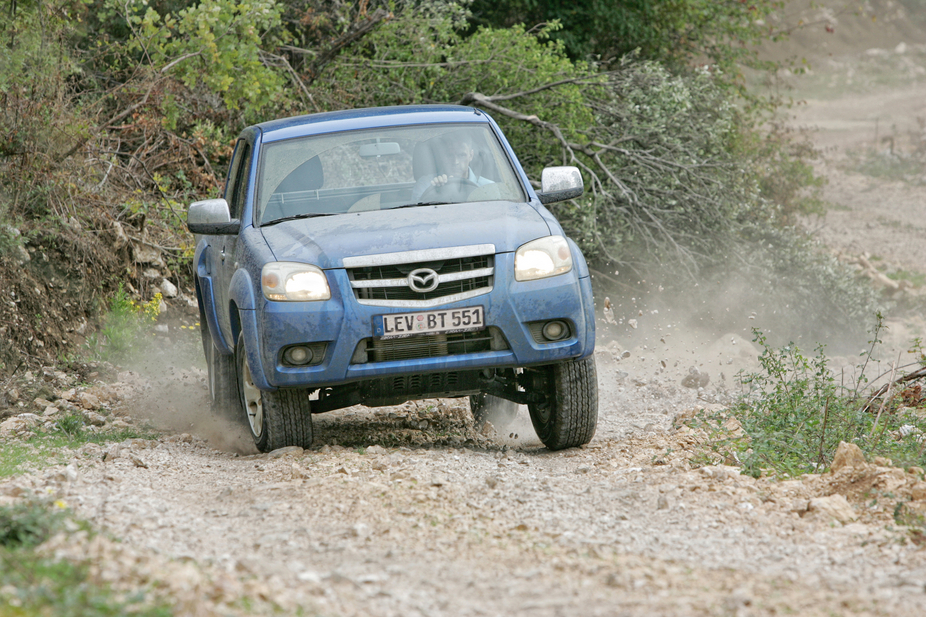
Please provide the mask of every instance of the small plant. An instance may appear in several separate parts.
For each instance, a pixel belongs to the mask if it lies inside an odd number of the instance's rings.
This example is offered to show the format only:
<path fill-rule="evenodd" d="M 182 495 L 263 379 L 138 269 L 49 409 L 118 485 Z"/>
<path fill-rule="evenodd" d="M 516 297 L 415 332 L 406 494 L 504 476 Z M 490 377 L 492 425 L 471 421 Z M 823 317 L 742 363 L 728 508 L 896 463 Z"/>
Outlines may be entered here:
<path fill-rule="evenodd" d="M 9 506 L 0 507 L 0 546 L 4 549 L 30 548 L 39 545 L 58 531 L 64 529 L 65 513 L 61 508 L 37 503 L 26 502 Z"/>
<path fill-rule="evenodd" d="M 162 296 L 158 291 L 150 301 L 139 304 L 131 298 L 120 284 L 110 303 L 109 309 L 103 320 L 103 326 L 96 336 L 89 337 L 87 344 L 93 355 L 99 359 L 117 362 L 127 358 L 148 326 L 157 320 Z"/>
<path fill-rule="evenodd" d="M 57 429 L 70 438 L 78 438 L 83 431 L 85 423 L 83 417 L 76 413 L 64 416 L 57 421 Z"/>
<path fill-rule="evenodd" d="M 865 372 L 870 357 L 879 342 L 877 335 L 882 326 L 879 314 L 872 347 L 866 354 L 858 373 L 850 383 L 844 383 L 830 370 L 823 346 L 818 346 L 814 357 L 806 357 L 794 344 L 772 350 L 761 332 L 754 330 L 755 340 L 763 349 L 760 359 L 761 372 L 740 376 L 740 381 L 752 391 L 731 409 L 745 431 L 745 440 L 727 440 L 747 473 L 756 477 L 766 470 L 782 476 L 822 471 L 828 466 L 840 441 L 858 444 L 867 457 L 884 456 L 903 466 L 926 464 L 926 400 L 921 396 L 922 388 L 913 382 L 926 375 L 920 370 L 901 377 L 896 366 L 892 371 L 889 383 L 871 392 Z"/>
<path fill-rule="evenodd" d="M 90 532 L 90 527 L 84 522 L 74 520 L 62 502 L 49 503 L 34 501 L 0 508 L 0 608 L 0 615 L 76 615 L 87 617 L 106 617 L 119 615 L 166 616 L 172 614 L 166 605 L 159 602 L 146 602 L 143 594 L 139 592 L 129 594 L 117 593 L 95 580 L 89 563 L 76 563 L 47 557 L 35 550 L 39 545 L 59 533 Z"/>

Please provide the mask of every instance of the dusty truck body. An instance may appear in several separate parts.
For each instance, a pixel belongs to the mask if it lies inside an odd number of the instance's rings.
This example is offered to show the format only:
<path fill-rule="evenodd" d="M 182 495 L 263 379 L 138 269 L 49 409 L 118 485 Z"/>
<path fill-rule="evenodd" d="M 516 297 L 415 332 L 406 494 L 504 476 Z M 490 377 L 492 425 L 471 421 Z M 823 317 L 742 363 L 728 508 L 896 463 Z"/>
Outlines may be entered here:
<path fill-rule="evenodd" d="M 357 404 L 379 406 L 432 397 L 469 397 L 477 422 L 493 407 L 526 404 L 541 441 L 552 450 L 580 445 L 592 439 L 597 421 L 597 388 L 594 360 L 594 311 L 589 274 L 582 253 L 543 204 L 576 197 L 583 191 L 581 175 L 573 166 L 544 169 L 541 192 L 535 192 L 498 125 L 482 111 L 456 106 L 414 106 L 332 112 L 266 122 L 245 129 L 237 141 L 223 198 L 193 203 L 188 210 L 188 228 L 196 235 L 195 278 L 213 407 L 247 424 L 258 448 L 266 451 L 289 445 L 312 445 L 312 415 Z"/>

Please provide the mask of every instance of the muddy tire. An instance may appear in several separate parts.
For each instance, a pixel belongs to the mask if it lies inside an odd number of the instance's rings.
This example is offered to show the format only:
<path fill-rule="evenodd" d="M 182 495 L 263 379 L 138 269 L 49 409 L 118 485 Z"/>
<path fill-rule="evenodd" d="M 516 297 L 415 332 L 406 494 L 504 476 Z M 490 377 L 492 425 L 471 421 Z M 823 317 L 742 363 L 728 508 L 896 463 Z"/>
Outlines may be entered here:
<path fill-rule="evenodd" d="M 230 420 L 240 419 L 242 415 L 239 401 L 236 366 L 234 355 L 223 355 L 216 347 L 204 319 L 201 323 L 203 344 L 208 370 L 208 383 L 212 409 L 213 413 Z"/>
<path fill-rule="evenodd" d="M 256 446 L 262 452 L 268 452 L 287 446 L 311 447 L 313 439 L 313 429 L 310 400 L 307 391 L 288 389 L 282 389 L 275 391 L 261 391 L 254 385 L 246 358 L 243 333 L 239 335 L 236 350 L 236 359 L 240 404 L 244 418 Z"/>
<path fill-rule="evenodd" d="M 547 368 L 545 379 L 548 396 L 546 402 L 529 405 L 531 420 L 537 434 L 543 444 L 551 450 L 558 450 L 587 444 L 595 434 L 598 415 L 598 393 L 596 369 L 594 357 L 590 356 L 584 359 L 566 362 Z"/>
<path fill-rule="evenodd" d="M 473 416 L 475 429 L 479 431 L 484 427 L 487 421 L 497 428 L 503 428 L 511 424 L 517 416 L 519 405 L 513 401 L 481 393 L 469 396 L 470 408 Z"/>

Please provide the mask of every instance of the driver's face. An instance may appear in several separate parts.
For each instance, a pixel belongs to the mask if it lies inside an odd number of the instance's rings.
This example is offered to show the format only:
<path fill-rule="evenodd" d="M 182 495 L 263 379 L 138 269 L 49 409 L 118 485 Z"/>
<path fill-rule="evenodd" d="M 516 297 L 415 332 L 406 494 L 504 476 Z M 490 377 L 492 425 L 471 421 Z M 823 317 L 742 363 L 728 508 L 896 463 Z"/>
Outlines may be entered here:
<path fill-rule="evenodd" d="M 446 158 L 449 175 L 461 178 L 467 178 L 469 174 L 469 166 L 474 156 L 474 152 L 466 142 L 456 142 L 448 145 L 447 149 L 444 154 Z"/>

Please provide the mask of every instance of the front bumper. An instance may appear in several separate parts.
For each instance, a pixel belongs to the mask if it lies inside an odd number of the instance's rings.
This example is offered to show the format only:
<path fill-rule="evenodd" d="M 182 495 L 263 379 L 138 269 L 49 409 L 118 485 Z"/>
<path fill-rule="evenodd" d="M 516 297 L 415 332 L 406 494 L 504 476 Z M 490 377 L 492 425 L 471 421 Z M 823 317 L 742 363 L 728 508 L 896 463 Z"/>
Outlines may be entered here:
<path fill-rule="evenodd" d="M 494 281 L 490 292 L 473 298 L 441 305 L 437 308 L 484 306 L 486 326 L 501 334 L 506 344 L 479 351 L 410 359 L 375 361 L 374 355 L 355 354 L 360 342 L 372 339 L 374 315 L 415 312 L 415 309 L 362 305 L 355 298 L 345 269 L 326 270 L 332 294 L 331 300 L 321 302 L 271 302 L 261 298 L 257 310 L 241 316 L 255 384 L 263 389 L 286 388 L 316 388 L 397 375 L 435 373 L 486 368 L 519 367 L 548 364 L 586 356 L 592 353 L 594 345 L 594 311 L 589 277 L 579 277 L 576 268 L 565 274 L 535 281 L 519 282 L 514 280 L 513 253 L 496 254 Z M 282 351 L 291 344 L 327 342 L 323 362 L 313 366 L 286 366 Z M 528 324 L 551 319 L 563 320 L 570 325 L 570 336 L 560 341 L 538 343 Z"/>

